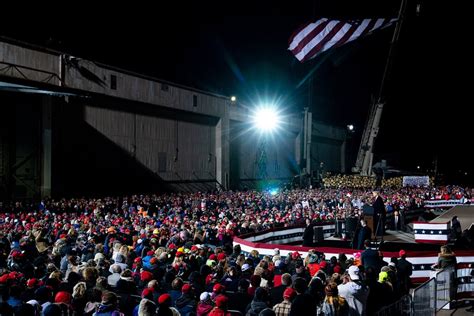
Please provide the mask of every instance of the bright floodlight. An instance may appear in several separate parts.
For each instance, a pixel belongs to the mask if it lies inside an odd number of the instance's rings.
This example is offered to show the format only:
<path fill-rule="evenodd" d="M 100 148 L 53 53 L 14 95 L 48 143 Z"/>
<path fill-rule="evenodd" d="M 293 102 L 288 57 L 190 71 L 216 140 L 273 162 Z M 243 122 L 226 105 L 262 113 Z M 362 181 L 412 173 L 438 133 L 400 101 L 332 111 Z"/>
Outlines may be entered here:
<path fill-rule="evenodd" d="M 231 96 L 230 98 L 231 102 L 235 102 L 237 99 L 237 97 L 235 96 Z"/>
<path fill-rule="evenodd" d="M 350 124 L 351 125 L 347 125 L 347 127 L 349 131 L 353 131 L 354 129 L 354 125 Z"/>
<path fill-rule="evenodd" d="M 256 111 L 254 118 L 254 125 L 259 129 L 264 132 L 269 132 L 275 129 L 277 126 L 279 122 L 278 114 L 277 113 L 274 109 L 270 108 L 261 108 Z"/>

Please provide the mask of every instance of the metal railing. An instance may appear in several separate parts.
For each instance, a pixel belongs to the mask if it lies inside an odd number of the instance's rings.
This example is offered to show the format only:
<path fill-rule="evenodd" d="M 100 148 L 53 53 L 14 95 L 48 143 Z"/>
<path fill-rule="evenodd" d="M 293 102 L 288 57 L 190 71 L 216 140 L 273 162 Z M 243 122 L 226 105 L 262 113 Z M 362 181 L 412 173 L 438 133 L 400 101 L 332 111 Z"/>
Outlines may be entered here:
<path fill-rule="evenodd" d="M 456 286 L 455 267 L 451 266 L 435 273 L 433 278 L 416 288 L 413 292 L 412 306 L 413 310 L 413 315 L 434 315 L 440 310 L 454 299 L 456 294 Z"/>
<path fill-rule="evenodd" d="M 449 267 L 442 270 L 437 273 L 435 278 L 436 282 L 436 295 L 435 293 L 436 301 L 436 311 L 438 311 L 453 300 L 454 300 L 456 293 L 456 287 L 455 280 L 456 282 L 455 269 L 453 265 Z"/>
<path fill-rule="evenodd" d="M 406 295 L 394 303 L 391 304 L 381 309 L 377 312 L 376 311 L 375 316 L 390 316 L 394 315 L 405 316 L 411 316 L 412 314 L 412 299 L 410 295 Z"/>
<path fill-rule="evenodd" d="M 413 314 L 411 314 L 415 316 L 419 315 L 422 316 L 435 315 L 436 309 L 436 280 L 433 278 L 416 288 L 413 292 L 413 297 L 412 302 Z"/>
<path fill-rule="evenodd" d="M 451 266 L 439 271 L 433 271 L 431 279 L 414 289 L 412 295 L 406 295 L 394 303 L 384 307 L 375 313 L 376 316 L 387 316 L 391 315 L 412 316 L 423 316 L 434 315 L 448 304 L 455 300 L 457 287 L 456 280 L 456 270 L 454 266 Z"/>

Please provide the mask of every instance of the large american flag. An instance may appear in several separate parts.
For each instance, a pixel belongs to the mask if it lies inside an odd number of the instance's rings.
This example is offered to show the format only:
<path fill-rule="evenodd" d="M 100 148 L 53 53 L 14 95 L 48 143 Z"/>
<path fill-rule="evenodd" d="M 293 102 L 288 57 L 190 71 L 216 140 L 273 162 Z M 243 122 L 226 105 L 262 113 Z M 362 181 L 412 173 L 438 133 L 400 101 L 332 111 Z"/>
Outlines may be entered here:
<path fill-rule="evenodd" d="M 386 18 L 343 21 L 325 18 L 323 18 L 313 23 L 309 23 L 300 28 L 290 37 L 289 42 L 290 45 L 288 49 L 292 52 L 299 61 L 303 62 L 313 58 L 319 54 L 333 47 L 338 47 L 346 43 L 369 34 L 375 30 L 384 28 L 394 23 L 398 19 L 388 19 Z"/>

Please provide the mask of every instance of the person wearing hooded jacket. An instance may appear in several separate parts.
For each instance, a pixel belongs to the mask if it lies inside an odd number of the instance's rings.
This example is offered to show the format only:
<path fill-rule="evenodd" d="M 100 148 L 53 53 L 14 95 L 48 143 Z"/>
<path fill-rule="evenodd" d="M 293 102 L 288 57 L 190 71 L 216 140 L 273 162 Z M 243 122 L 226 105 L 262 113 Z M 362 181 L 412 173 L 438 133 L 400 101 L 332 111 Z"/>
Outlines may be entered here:
<path fill-rule="evenodd" d="M 349 306 L 350 315 L 366 315 L 367 300 L 369 293 L 369 288 L 364 284 L 362 282 L 360 275 L 360 271 L 357 266 L 353 265 L 348 268 L 348 277 L 345 283 L 338 286 L 339 295 L 346 299 Z"/>
<path fill-rule="evenodd" d="M 267 303 L 268 299 L 268 294 L 266 290 L 264 288 L 258 287 L 255 292 L 254 298 L 251 302 L 247 308 L 247 311 L 246 316 L 257 316 L 263 310 L 269 307 Z"/>

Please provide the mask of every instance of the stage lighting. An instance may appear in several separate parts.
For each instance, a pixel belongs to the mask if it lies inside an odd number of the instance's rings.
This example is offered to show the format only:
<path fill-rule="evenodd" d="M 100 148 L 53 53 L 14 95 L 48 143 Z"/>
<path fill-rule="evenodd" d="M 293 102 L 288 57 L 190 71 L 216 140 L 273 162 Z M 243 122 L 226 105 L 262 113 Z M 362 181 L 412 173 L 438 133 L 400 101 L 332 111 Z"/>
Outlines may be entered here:
<path fill-rule="evenodd" d="M 269 191 L 272 196 L 274 196 L 278 194 L 278 189 L 276 188 L 274 188 Z"/>
<path fill-rule="evenodd" d="M 230 98 L 231 102 L 236 102 L 237 98 L 236 96 L 231 96 Z"/>
<path fill-rule="evenodd" d="M 280 120 L 276 111 L 276 110 L 270 107 L 263 107 L 258 109 L 255 113 L 253 120 L 254 126 L 263 132 L 270 132 L 274 130 L 278 127 Z"/>

